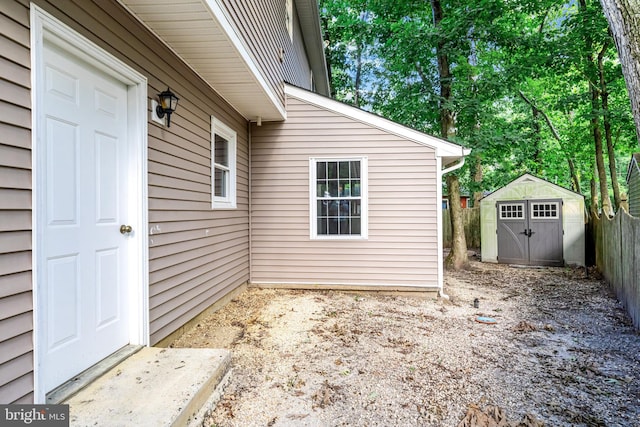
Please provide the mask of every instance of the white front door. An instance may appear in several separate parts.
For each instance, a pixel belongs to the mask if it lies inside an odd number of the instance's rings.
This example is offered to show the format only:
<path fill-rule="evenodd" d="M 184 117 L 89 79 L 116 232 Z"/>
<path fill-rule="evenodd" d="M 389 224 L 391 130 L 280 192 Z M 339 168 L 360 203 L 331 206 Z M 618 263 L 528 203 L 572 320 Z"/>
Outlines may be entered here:
<path fill-rule="evenodd" d="M 38 251 L 40 308 L 39 333 L 41 384 L 46 393 L 130 342 L 129 295 L 127 279 L 131 262 L 138 262 L 128 257 L 129 234 L 120 233 L 120 226 L 130 224 L 127 193 L 129 171 L 127 141 L 127 86 L 86 62 L 46 42 L 43 51 L 43 88 L 39 148 L 43 160 L 37 190 L 41 195 L 38 199 L 40 246 Z"/>

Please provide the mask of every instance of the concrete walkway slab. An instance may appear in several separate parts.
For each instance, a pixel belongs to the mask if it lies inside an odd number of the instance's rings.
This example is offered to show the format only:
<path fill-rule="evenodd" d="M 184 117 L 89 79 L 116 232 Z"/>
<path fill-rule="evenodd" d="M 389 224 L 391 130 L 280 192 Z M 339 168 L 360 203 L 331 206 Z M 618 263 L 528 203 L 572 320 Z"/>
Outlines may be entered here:
<path fill-rule="evenodd" d="M 118 365 L 74 396 L 64 402 L 70 405 L 70 421 L 72 426 L 185 426 L 202 410 L 205 402 L 211 403 L 211 397 L 228 373 L 231 365 L 231 354 L 228 350 L 210 349 L 190 349 L 156 348 L 148 347 L 141 350 Z"/>

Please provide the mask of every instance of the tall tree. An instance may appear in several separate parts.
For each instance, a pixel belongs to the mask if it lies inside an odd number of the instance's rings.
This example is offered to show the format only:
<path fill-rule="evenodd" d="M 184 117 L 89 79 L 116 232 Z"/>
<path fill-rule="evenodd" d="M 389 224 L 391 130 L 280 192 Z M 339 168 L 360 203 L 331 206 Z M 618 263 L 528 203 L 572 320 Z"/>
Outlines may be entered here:
<path fill-rule="evenodd" d="M 444 15 L 441 0 L 431 0 L 435 30 L 437 35 L 436 48 L 440 93 L 439 106 L 440 120 L 440 134 L 442 138 L 449 140 L 455 135 L 455 121 L 453 112 L 450 108 L 452 93 L 451 85 L 452 79 L 449 56 L 446 45 L 448 41 L 441 25 Z M 460 187 L 457 173 L 452 172 L 446 175 L 447 190 L 450 202 L 450 213 L 452 228 L 452 241 L 451 250 L 444 263 L 447 268 L 458 270 L 468 266 L 467 246 L 460 202 Z"/>
<path fill-rule="evenodd" d="M 640 23 L 639 19 L 640 15 L 640 2 L 637 0 L 600 0 L 616 44 L 622 66 L 622 70 L 630 97 L 632 110 L 635 123 L 637 140 L 640 142 Z"/>

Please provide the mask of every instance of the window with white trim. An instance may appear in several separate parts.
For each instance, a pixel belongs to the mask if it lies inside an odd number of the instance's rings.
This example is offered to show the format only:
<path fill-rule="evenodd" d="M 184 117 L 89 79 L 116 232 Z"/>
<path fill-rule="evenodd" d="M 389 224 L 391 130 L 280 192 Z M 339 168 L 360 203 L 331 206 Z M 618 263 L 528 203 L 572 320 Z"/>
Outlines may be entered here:
<path fill-rule="evenodd" d="M 236 208 L 236 156 L 237 136 L 235 131 L 218 120 L 213 117 L 211 119 L 212 126 L 211 133 L 212 137 L 211 146 L 211 164 L 212 204 L 212 208 L 217 209 Z"/>
<path fill-rule="evenodd" d="M 559 218 L 559 207 L 557 202 L 547 202 L 543 203 L 532 203 L 532 210 L 531 212 L 532 218 L 544 218 L 555 219 Z"/>
<path fill-rule="evenodd" d="M 362 239 L 368 237 L 367 208 L 367 158 L 363 157 L 334 159 L 310 158 L 310 207 L 311 239 Z"/>
<path fill-rule="evenodd" d="M 524 205 L 520 203 L 516 204 L 504 204 L 500 205 L 500 219 L 524 219 Z"/>

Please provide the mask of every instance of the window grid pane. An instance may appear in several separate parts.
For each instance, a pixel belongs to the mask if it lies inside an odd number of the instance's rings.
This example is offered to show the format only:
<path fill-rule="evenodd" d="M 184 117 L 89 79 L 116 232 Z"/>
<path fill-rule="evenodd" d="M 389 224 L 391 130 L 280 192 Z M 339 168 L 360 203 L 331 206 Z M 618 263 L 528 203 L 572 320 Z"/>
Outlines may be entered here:
<path fill-rule="evenodd" d="M 524 212 L 522 204 L 504 204 L 500 206 L 500 219 L 520 219 L 524 218 Z"/>
<path fill-rule="evenodd" d="M 558 203 L 533 203 L 532 206 L 532 218 L 558 218 Z"/>
<path fill-rule="evenodd" d="M 361 235 L 361 198 L 360 161 L 319 161 L 316 165 L 317 235 Z"/>

